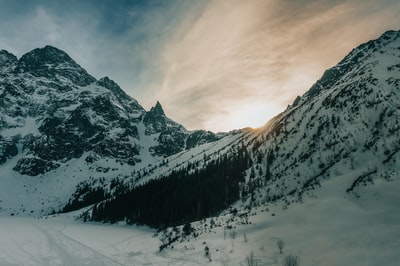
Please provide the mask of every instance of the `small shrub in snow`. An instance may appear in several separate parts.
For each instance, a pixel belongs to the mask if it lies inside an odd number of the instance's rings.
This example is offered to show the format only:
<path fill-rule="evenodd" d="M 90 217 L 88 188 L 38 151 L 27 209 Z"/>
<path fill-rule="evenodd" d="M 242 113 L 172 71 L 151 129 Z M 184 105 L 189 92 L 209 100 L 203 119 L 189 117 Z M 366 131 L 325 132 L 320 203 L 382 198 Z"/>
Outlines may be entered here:
<path fill-rule="evenodd" d="M 193 229 L 190 223 L 186 223 L 183 227 L 182 229 L 184 236 L 188 236 L 194 232 L 194 227 Z"/>
<path fill-rule="evenodd" d="M 211 258 L 210 250 L 208 246 L 205 246 L 205 251 L 204 249 L 205 253 L 205 256 L 208 260 L 209 258 L 210 263 L 212 261 Z"/>
<path fill-rule="evenodd" d="M 255 258 L 254 253 L 255 252 L 250 252 L 252 253 L 248 256 L 246 256 L 246 265 L 249 266 L 257 266 L 258 264 Z"/>
<path fill-rule="evenodd" d="M 295 255 L 289 254 L 284 257 L 282 265 L 285 266 L 299 266 L 300 264 L 300 257 Z"/>
<path fill-rule="evenodd" d="M 280 240 L 277 241 L 277 245 L 279 249 L 281 255 L 283 250 L 284 245 L 284 241 L 280 239 Z"/>
<path fill-rule="evenodd" d="M 231 239 L 233 239 L 233 241 L 236 237 L 236 231 L 234 230 L 233 229 L 230 233 Z"/>

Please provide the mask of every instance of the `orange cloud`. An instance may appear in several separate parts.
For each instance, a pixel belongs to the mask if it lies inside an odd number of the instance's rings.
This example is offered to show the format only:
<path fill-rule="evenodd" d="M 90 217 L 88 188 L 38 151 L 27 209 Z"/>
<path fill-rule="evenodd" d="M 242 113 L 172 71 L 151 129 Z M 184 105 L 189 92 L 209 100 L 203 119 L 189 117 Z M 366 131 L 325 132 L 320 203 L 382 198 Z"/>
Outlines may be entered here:
<path fill-rule="evenodd" d="M 291 1 L 287 0 L 253 1 L 211 1 L 196 20 L 189 25 L 183 25 L 165 47 L 162 60 L 164 73 L 161 88 L 156 96 L 163 104 L 168 114 L 190 128 L 206 127 L 212 130 L 228 130 L 232 123 L 223 122 L 235 120 L 235 116 L 242 121 L 235 126 L 248 126 L 251 120 L 239 115 L 234 110 L 247 106 L 258 106 L 252 110 L 278 110 L 277 106 L 283 110 L 297 95 L 302 94 L 319 78 L 325 69 L 335 64 L 354 47 L 367 40 L 377 37 L 387 29 L 400 26 L 397 17 L 400 10 L 400 5 L 395 1 L 388 1 L 380 5 L 373 1 Z M 260 125 L 274 115 L 266 112 L 265 117 L 257 113 L 252 116 L 260 116 Z"/>

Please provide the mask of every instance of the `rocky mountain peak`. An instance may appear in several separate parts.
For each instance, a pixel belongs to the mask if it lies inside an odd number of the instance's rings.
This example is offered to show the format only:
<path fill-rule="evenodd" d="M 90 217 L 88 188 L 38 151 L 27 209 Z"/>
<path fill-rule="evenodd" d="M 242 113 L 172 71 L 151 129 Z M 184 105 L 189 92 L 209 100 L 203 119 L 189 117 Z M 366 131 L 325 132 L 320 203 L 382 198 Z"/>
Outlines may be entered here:
<path fill-rule="evenodd" d="M 159 101 L 148 113 L 137 101 L 122 90 L 117 83 L 107 77 L 97 80 L 89 74 L 66 53 L 52 45 L 30 51 L 19 59 L 4 50 L 0 52 L 0 125 L 0 166 L 9 160 L 13 161 L 11 171 L 29 175 L 44 175 L 59 168 L 64 163 L 72 159 L 83 159 L 88 165 L 88 171 L 97 173 L 97 169 L 92 169 L 91 163 L 95 158 L 115 160 L 119 164 L 128 164 L 132 166 L 154 162 L 160 156 L 167 156 L 181 151 L 187 148 L 187 138 L 192 146 L 218 139 L 206 134 L 197 134 L 191 137 L 192 133 L 166 116 Z M 19 152 L 17 146 L 23 148 Z"/>
<path fill-rule="evenodd" d="M 5 50 L 0 50 L 0 72 L 2 72 L 6 69 L 10 67 L 10 66 L 18 61 L 17 57 L 14 55 Z"/>
<path fill-rule="evenodd" d="M 120 88 L 116 82 L 115 82 L 107 76 L 102 78 L 101 78 L 96 82 L 97 84 L 106 88 L 112 89 L 116 88 L 120 89 Z"/>
<path fill-rule="evenodd" d="M 49 45 L 42 48 L 37 48 L 23 55 L 20 60 L 20 64 L 26 64 L 27 67 L 40 66 L 40 65 L 51 64 L 74 63 L 73 59 L 65 52 L 59 49 Z"/>
<path fill-rule="evenodd" d="M 154 115 L 161 116 L 165 116 L 164 110 L 163 109 L 159 101 L 158 100 L 155 106 L 151 108 L 150 113 L 151 111 Z"/>
<path fill-rule="evenodd" d="M 162 107 L 158 100 L 156 104 L 156 105 L 151 108 L 145 115 L 143 119 L 144 124 L 148 127 L 148 129 L 147 134 L 151 134 L 162 131 L 166 128 L 169 121 L 170 120 L 166 117 Z"/>
<path fill-rule="evenodd" d="M 400 30 L 389 30 L 387 31 L 383 34 L 382 35 L 380 38 L 381 39 L 388 40 L 392 40 L 396 39 L 400 37 Z"/>
<path fill-rule="evenodd" d="M 0 64 L 3 65 L 4 63 L 11 62 L 16 62 L 18 60 L 16 56 L 12 54 L 5 50 L 0 50 Z"/>
<path fill-rule="evenodd" d="M 140 117 L 146 112 L 144 108 L 141 106 L 137 100 L 131 97 L 123 91 L 117 83 L 108 77 L 104 77 L 96 81 L 96 85 L 103 87 L 109 90 L 114 97 L 123 105 L 125 106 L 126 110 L 132 114 L 136 113 Z"/>
<path fill-rule="evenodd" d="M 57 48 L 48 45 L 43 48 L 37 48 L 23 55 L 18 62 L 16 70 L 17 73 L 28 73 L 38 77 L 44 77 L 57 80 L 59 76 L 70 79 L 75 85 L 86 86 L 97 80 L 90 75 L 65 52 Z"/>
<path fill-rule="evenodd" d="M 400 31 L 389 30 L 385 32 L 379 38 L 367 42 L 356 47 L 335 66 L 325 71 L 321 78 L 318 80 L 302 98 L 302 100 L 296 99 L 293 106 L 303 103 L 308 99 L 310 99 L 319 94 L 322 90 L 326 90 L 337 85 L 337 81 L 341 80 L 348 73 L 356 68 L 361 68 L 370 57 L 375 56 L 379 53 L 382 54 L 386 54 L 388 49 L 399 49 L 400 45 Z"/>

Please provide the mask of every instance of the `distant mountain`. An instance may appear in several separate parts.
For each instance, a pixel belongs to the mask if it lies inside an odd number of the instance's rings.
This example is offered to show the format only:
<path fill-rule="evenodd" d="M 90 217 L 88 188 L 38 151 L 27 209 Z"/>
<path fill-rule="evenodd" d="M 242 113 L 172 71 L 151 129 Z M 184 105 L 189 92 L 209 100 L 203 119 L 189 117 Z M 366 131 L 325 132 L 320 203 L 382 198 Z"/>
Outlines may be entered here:
<path fill-rule="evenodd" d="M 281 199 L 288 205 L 292 202 L 301 202 L 304 194 L 311 194 L 314 189 L 325 185 L 327 180 L 334 178 L 343 179 L 343 195 L 359 197 L 363 194 L 363 187 L 372 185 L 376 182 L 388 182 L 399 177 L 400 143 L 400 31 L 388 31 L 379 38 L 361 45 L 353 50 L 336 66 L 326 71 L 320 79 L 302 96 L 297 98 L 289 108 L 270 121 L 262 128 L 228 136 L 212 144 L 198 147 L 168 158 L 168 162 L 155 168 L 148 168 L 130 178 L 125 180 L 115 179 L 112 187 L 107 187 L 98 183 L 97 188 L 104 192 L 104 198 L 90 210 L 83 215 L 84 219 L 113 222 L 124 219 L 129 222 L 146 224 L 157 227 L 162 227 L 186 223 L 215 215 L 235 204 L 236 208 L 244 208 L 275 201 Z M 81 194 L 77 193 L 71 203 L 75 203 Z"/>
<path fill-rule="evenodd" d="M 50 45 L 40 49 L 36 49 L 24 55 L 19 59 L 5 51 L 1 51 L 2 74 L 1 85 L 1 135 L 7 143 L 1 156 L 3 160 L 16 155 L 14 151 L 6 152 L 8 145 L 22 145 L 25 156 L 18 161 L 13 169 L 22 174 L 35 175 L 42 174 L 56 168 L 62 163 L 74 158 L 78 158 L 88 151 L 99 156 L 114 158 L 132 165 L 141 160 L 142 136 L 152 136 L 154 143 L 147 143 L 152 157 L 172 155 L 186 148 L 186 140 L 190 138 L 191 146 L 219 139 L 217 135 L 207 131 L 199 140 L 190 136 L 194 133 L 197 137 L 199 132 L 189 132 L 181 125 L 166 117 L 159 102 L 148 112 L 134 99 L 129 96 L 114 82 L 107 77 L 97 80 L 89 74 L 64 52 Z"/>
<path fill-rule="evenodd" d="M 64 177 L 69 182 L 66 189 L 68 195 L 54 195 L 60 204 L 71 194 L 79 181 L 91 177 L 96 179 L 113 169 L 109 176 L 117 176 L 152 164 L 165 157 L 202 144 L 218 140 L 225 135 L 202 130 L 189 131 L 166 116 L 159 101 L 150 111 L 146 111 L 137 101 L 128 95 L 113 81 L 107 77 L 98 80 L 89 74 L 66 53 L 52 46 L 46 46 L 27 53 L 19 59 L 5 50 L 0 50 L 0 174 L 12 180 L 17 180 L 21 175 L 36 176 L 54 181 L 55 175 L 59 176 L 59 171 L 65 172 Z M 79 177 L 71 173 L 76 172 L 85 173 Z M 71 164 L 76 161 L 83 162 L 79 166 Z M 71 180 L 71 175 L 75 176 L 77 180 Z M 27 181 L 29 186 L 33 184 Z"/>

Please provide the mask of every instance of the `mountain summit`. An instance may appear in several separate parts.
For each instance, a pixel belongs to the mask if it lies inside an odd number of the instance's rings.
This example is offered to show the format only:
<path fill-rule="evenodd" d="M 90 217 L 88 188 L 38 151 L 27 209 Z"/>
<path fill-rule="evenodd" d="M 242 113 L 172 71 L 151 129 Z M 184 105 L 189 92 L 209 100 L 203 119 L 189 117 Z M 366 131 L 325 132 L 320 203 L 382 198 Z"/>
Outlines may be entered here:
<path fill-rule="evenodd" d="M 0 50 L 0 74 L 4 71 L 9 67 L 18 61 L 17 57 L 14 55 L 10 53 L 5 50 Z"/>
<path fill-rule="evenodd" d="M 303 98 L 303 101 L 319 93 L 323 89 L 325 90 L 335 85 L 337 81 L 338 81 L 350 72 L 355 70 L 376 54 L 378 51 L 383 54 L 387 52 L 385 48 L 390 48 L 394 43 L 394 45 L 399 41 L 400 35 L 400 31 L 395 31 L 391 30 L 386 32 L 379 38 L 375 40 L 372 40 L 359 46 L 355 48 L 343 59 L 335 66 L 325 71 L 322 77 L 312 86 L 308 92 L 306 92 Z"/>
<path fill-rule="evenodd" d="M 87 170 L 87 175 L 95 177 L 114 169 L 114 176 L 122 165 L 138 168 L 154 163 L 160 158 L 185 150 L 186 139 L 193 134 L 181 125 L 166 117 L 159 102 L 148 113 L 136 100 L 125 93 L 114 81 L 107 77 L 98 80 L 89 74 L 65 52 L 52 46 L 46 46 L 28 52 L 19 59 L 6 51 L 2 50 L 0 56 L 0 156 L 1 168 L 10 176 L 17 174 L 45 177 L 74 160 L 82 161 L 83 165 L 79 166 L 80 171 Z M 199 145 L 205 140 L 198 140 Z M 214 141 L 220 138 L 215 135 Z M 104 167 L 106 161 L 108 166 Z"/>
<path fill-rule="evenodd" d="M 23 55 L 19 61 L 21 67 L 25 67 L 26 70 L 35 70 L 38 68 L 43 67 L 47 65 L 57 66 L 65 63 L 70 64 L 77 64 L 68 54 L 61 50 L 49 45 L 42 48 L 37 48 Z"/>
<path fill-rule="evenodd" d="M 66 81 L 70 81 L 79 86 L 86 86 L 96 81 L 96 79 L 90 75 L 67 54 L 63 51 L 51 46 L 46 46 L 43 48 L 37 48 L 23 55 L 20 59 L 15 69 L 16 73 L 28 73 L 36 77 L 45 77 L 59 83 L 65 83 Z"/>
<path fill-rule="evenodd" d="M 159 101 L 157 101 L 156 105 L 153 107 L 151 109 L 149 113 L 152 113 L 157 116 L 165 116 L 164 110 L 163 109 Z"/>

